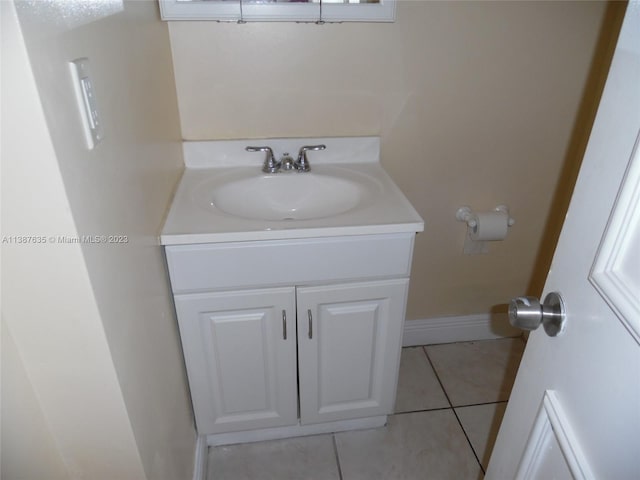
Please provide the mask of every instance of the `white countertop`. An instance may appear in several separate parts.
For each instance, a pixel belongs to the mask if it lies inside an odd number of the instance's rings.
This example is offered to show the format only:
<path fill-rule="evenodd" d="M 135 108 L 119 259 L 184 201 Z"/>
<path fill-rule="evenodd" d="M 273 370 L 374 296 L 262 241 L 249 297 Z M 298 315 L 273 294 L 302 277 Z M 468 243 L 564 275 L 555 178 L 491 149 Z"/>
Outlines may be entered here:
<path fill-rule="evenodd" d="M 379 137 L 357 137 L 349 138 L 283 139 L 200 142 L 185 142 L 184 147 L 186 167 L 177 190 L 160 236 L 161 244 L 166 245 L 303 238 L 394 233 L 419 232 L 424 230 L 423 220 L 381 166 L 379 162 Z M 202 193 L 202 186 L 216 183 L 217 179 L 238 173 L 255 171 L 256 176 L 264 175 L 261 170 L 263 155 L 245 152 L 244 147 L 248 145 L 270 145 L 278 159 L 285 150 L 294 154 L 300 146 L 321 143 L 327 145 L 327 150 L 308 154 L 313 173 L 336 172 L 347 170 L 371 178 L 376 185 L 374 193 L 365 203 L 343 213 L 327 217 L 292 221 L 276 220 L 272 221 L 243 218 L 228 214 L 199 200 L 196 192 Z M 283 172 L 274 175 L 307 175 L 310 173 Z"/>

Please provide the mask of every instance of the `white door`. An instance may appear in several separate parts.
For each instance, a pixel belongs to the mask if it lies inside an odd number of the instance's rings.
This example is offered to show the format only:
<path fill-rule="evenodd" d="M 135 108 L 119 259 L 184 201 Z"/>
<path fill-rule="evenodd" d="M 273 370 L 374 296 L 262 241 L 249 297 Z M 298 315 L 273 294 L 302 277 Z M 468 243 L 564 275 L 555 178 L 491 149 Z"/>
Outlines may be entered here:
<path fill-rule="evenodd" d="M 177 295 L 175 302 L 197 429 L 201 435 L 297 424 L 295 292 L 293 287 L 243 291 Z"/>
<path fill-rule="evenodd" d="M 300 418 L 302 424 L 309 424 L 391 414 L 394 405 L 403 328 L 408 279 L 397 279 L 384 281 L 300 288 L 297 291 L 298 319 L 298 341 L 300 404 Z"/>
<path fill-rule="evenodd" d="M 555 291 L 563 296 L 566 312 L 565 330 L 556 337 L 547 336 L 541 327 L 530 336 L 485 478 L 494 480 L 572 478 L 624 480 L 640 479 L 640 155 L 638 148 L 640 125 L 640 2 L 629 4 L 613 61 L 572 200 L 545 287 L 545 294 Z"/>

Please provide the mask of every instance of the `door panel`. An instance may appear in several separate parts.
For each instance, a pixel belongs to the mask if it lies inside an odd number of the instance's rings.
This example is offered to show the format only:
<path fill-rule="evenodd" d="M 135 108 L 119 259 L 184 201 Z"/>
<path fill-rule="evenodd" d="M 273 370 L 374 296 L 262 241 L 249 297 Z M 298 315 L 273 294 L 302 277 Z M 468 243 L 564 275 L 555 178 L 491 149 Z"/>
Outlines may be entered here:
<path fill-rule="evenodd" d="M 531 480 L 535 479 L 546 480 L 551 478 L 558 479 L 592 480 L 594 477 L 584 453 L 565 412 L 554 391 L 547 391 L 545 393 L 521 459 L 515 479 L 520 480 Z"/>
<path fill-rule="evenodd" d="M 636 140 L 631 162 L 618 199 L 612 213 L 610 222 L 605 233 L 590 276 L 590 280 L 637 342 L 640 343 L 640 277 L 640 131 Z"/>
<path fill-rule="evenodd" d="M 323 339 L 318 345 L 319 358 L 323 360 L 320 369 L 320 398 L 321 412 L 330 411 L 333 406 L 346 402 L 362 402 L 371 404 L 372 390 L 376 385 L 373 376 L 373 361 L 376 350 L 376 344 L 381 340 L 378 336 L 378 327 L 381 313 L 388 309 L 388 298 L 341 304 L 328 304 L 318 306 L 318 338 Z M 353 353 L 357 344 L 357 354 Z"/>
<path fill-rule="evenodd" d="M 298 313 L 298 341 L 301 423 L 306 424 L 388 414 L 392 413 L 395 397 L 408 279 L 302 288 L 297 289 Z"/>
<path fill-rule="evenodd" d="M 293 287 L 237 292 L 225 292 L 176 296 L 176 305 L 198 433 L 205 434 L 297 424 L 295 303 Z M 285 340 L 285 317 L 287 336 Z"/>

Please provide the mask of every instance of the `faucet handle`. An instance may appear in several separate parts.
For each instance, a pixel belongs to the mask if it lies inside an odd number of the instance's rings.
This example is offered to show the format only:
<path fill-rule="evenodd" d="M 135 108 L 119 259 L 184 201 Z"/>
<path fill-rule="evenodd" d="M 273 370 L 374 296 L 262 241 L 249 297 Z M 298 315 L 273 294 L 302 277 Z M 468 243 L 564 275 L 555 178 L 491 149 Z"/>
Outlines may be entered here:
<path fill-rule="evenodd" d="M 326 149 L 326 145 L 322 144 L 320 145 L 304 146 L 300 148 L 299 152 L 298 157 L 295 163 L 295 166 L 298 171 L 309 172 L 310 168 L 309 162 L 307 158 L 307 151 L 317 151 Z"/>
<path fill-rule="evenodd" d="M 280 166 L 280 162 L 276 162 L 273 151 L 270 146 L 248 146 L 244 149 L 249 152 L 266 152 L 266 155 L 263 166 L 262 171 L 266 173 L 275 173 L 279 170 Z"/>

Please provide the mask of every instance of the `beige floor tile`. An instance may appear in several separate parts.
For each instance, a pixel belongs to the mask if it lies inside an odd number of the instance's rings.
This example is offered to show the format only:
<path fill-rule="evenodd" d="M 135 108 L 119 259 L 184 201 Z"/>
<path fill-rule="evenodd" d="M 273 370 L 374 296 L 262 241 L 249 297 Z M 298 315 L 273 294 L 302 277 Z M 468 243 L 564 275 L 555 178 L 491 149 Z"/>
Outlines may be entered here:
<path fill-rule="evenodd" d="M 406 412 L 449 407 L 449 404 L 422 347 L 414 347 L 412 348 L 404 348 L 402 351 L 395 410 L 397 412 Z"/>
<path fill-rule="evenodd" d="M 501 401 L 506 401 L 509 396 L 524 348 L 524 342 L 519 338 L 507 338 L 503 339 L 427 346 L 426 350 L 449 398 L 454 406 L 458 406 Z"/>
<path fill-rule="evenodd" d="M 218 447 L 209 448 L 208 467 L 208 480 L 339 480 L 339 475 L 332 434 L 313 436 Z"/>
<path fill-rule="evenodd" d="M 506 403 L 490 404 L 455 408 L 456 412 L 469 439 L 477 456 L 486 470 L 490 457 L 506 407 Z"/>
<path fill-rule="evenodd" d="M 336 441 L 343 480 L 402 480 L 437 479 L 476 480 L 482 477 L 482 472 L 464 435 L 452 411 L 448 409 L 389 416 L 389 424 L 383 428 L 361 431 L 345 432 L 336 434 Z"/>

